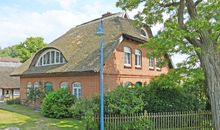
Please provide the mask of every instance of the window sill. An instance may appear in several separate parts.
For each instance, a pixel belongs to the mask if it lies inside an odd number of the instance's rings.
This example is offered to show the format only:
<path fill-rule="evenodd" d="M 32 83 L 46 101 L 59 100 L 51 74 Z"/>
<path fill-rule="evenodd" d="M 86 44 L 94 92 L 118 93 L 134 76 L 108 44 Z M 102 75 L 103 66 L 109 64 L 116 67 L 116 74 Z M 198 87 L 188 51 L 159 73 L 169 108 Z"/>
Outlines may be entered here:
<path fill-rule="evenodd" d="M 161 71 L 161 68 L 156 68 L 157 71 Z"/>
<path fill-rule="evenodd" d="M 154 71 L 155 70 L 154 67 L 149 67 L 149 70 Z"/>
<path fill-rule="evenodd" d="M 142 67 L 140 66 L 135 66 L 135 69 L 142 69 Z"/>
<path fill-rule="evenodd" d="M 124 68 L 132 68 L 132 66 L 128 64 L 124 64 Z"/>

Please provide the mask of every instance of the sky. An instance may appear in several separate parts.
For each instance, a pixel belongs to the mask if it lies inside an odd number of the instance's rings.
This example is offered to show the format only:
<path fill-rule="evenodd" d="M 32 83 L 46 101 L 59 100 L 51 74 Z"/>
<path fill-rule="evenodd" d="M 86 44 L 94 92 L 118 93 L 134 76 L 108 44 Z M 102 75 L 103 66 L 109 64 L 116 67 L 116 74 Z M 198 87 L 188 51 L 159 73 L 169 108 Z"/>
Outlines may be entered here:
<path fill-rule="evenodd" d="M 123 11 L 121 9 L 116 7 L 117 0 L 57 0 L 0 0 L 0 47 L 3 48 L 19 43 L 23 41 L 28 37 L 36 37 L 38 36 L 43 37 L 46 43 L 50 43 L 51 42 L 66 32 L 73 27 L 80 24 L 91 20 L 99 17 L 106 12 L 110 12 L 114 13 Z M 132 18 L 136 14 L 139 9 L 137 9 L 131 12 L 128 12 L 129 17 Z M 152 29 L 155 34 L 161 27 L 156 26 Z M 178 57 L 173 59 L 176 62 L 180 60 Z"/>
<path fill-rule="evenodd" d="M 103 14 L 107 12 L 117 12 L 122 11 L 115 6 L 116 0 L 88 0 L 84 1 L 80 0 L 1 0 L 0 3 L 0 47 L 3 48 L 15 44 L 19 43 L 23 41 L 28 37 L 33 36 L 33 37 L 40 36 L 44 38 L 47 43 L 49 43 L 67 31 L 71 28 L 77 25 L 99 17 Z"/>

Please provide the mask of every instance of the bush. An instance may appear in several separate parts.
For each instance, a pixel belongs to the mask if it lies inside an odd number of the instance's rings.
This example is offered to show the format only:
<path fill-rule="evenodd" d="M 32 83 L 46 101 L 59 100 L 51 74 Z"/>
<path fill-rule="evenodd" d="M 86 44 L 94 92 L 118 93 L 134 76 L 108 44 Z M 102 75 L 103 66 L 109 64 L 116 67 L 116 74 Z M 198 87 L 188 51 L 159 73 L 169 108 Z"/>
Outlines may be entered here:
<path fill-rule="evenodd" d="M 137 90 L 133 88 L 123 87 L 124 86 L 119 86 L 114 90 L 110 92 L 105 95 L 105 113 L 108 114 L 131 114 L 139 112 L 143 111 L 144 103 L 141 97 L 137 94 Z"/>
<path fill-rule="evenodd" d="M 60 89 L 55 91 L 54 91 L 48 94 L 44 99 L 41 107 L 42 113 L 44 116 L 54 118 L 64 118 L 71 117 L 71 113 L 70 113 L 69 109 L 74 103 L 76 98 L 69 93 L 66 89 Z"/>
<path fill-rule="evenodd" d="M 131 121 L 120 124 L 122 125 L 118 127 L 119 129 L 121 127 L 122 130 L 146 130 L 151 128 L 152 124 L 152 122 L 151 121 L 146 119 L 147 118 L 139 118 L 135 121 Z"/>
<path fill-rule="evenodd" d="M 20 104 L 21 103 L 19 98 L 14 98 L 16 99 L 10 99 L 5 102 L 10 105 L 11 104 Z"/>
<path fill-rule="evenodd" d="M 149 84 L 144 87 L 139 89 L 138 93 L 142 96 L 142 98 L 145 103 L 144 110 L 146 110 L 149 112 L 163 112 L 182 111 L 193 111 L 204 110 L 207 102 L 207 97 L 205 93 L 204 81 L 200 75 L 203 75 L 198 72 L 198 70 L 188 72 L 190 73 L 180 72 L 183 70 L 174 70 L 176 71 L 171 71 L 166 75 L 162 75 L 152 80 Z"/>

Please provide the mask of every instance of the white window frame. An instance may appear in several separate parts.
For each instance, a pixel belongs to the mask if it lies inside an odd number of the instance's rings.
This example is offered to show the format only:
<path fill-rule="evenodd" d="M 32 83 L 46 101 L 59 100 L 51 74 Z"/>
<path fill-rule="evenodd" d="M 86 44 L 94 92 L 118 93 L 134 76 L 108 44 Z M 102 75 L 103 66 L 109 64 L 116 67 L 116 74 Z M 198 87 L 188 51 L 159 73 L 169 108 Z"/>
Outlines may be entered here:
<path fill-rule="evenodd" d="M 141 28 L 140 31 L 145 31 L 143 32 L 147 35 L 146 36 L 141 33 L 140 34 L 141 36 L 145 38 L 149 38 L 148 34 L 145 28 Z"/>
<path fill-rule="evenodd" d="M 76 96 L 78 99 L 81 98 L 82 94 L 82 88 L 81 83 L 77 82 L 74 82 L 72 85 L 72 95 Z"/>
<path fill-rule="evenodd" d="M 34 81 L 34 86 L 32 86 L 36 89 L 37 87 L 39 90 L 40 86 L 40 84 L 37 80 L 35 83 Z"/>
<path fill-rule="evenodd" d="M 64 89 L 68 89 L 68 83 L 66 82 L 61 82 L 60 84 L 60 88 Z M 64 86 L 65 86 L 65 87 L 64 88 Z"/>
<path fill-rule="evenodd" d="M 159 70 L 160 72 L 161 68 L 161 67 L 158 66 L 158 61 L 162 62 L 161 61 L 161 58 L 157 58 L 156 61 L 156 70 Z"/>
<path fill-rule="evenodd" d="M 141 50 L 137 49 L 135 51 L 135 67 L 140 68 L 142 67 L 142 54 Z"/>
<path fill-rule="evenodd" d="M 66 63 L 66 61 L 62 53 L 59 51 L 55 49 L 49 49 L 45 51 L 39 56 L 39 57 L 37 62 L 35 66 L 47 66 L 51 65 L 62 64 Z M 44 58 L 48 59 L 46 57 L 47 52 L 48 53 L 49 53 L 48 57 L 49 59 L 49 63 L 47 63 L 47 62 L 46 60 L 44 64 Z M 51 58 L 52 54 L 51 53 L 53 52 L 54 50 L 54 58 L 53 56 L 54 60 L 54 63 L 50 62 L 52 61 L 52 56 Z M 63 60 L 63 62 L 60 62 L 61 57 Z M 56 60 L 58 57 L 58 63 Z M 57 54 L 58 52 L 58 56 L 57 58 Z M 41 61 L 43 62 L 40 62 Z"/>
<path fill-rule="evenodd" d="M 30 93 L 30 89 L 32 89 L 33 85 L 32 87 L 32 82 L 27 82 L 26 91 L 26 93 L 27 97 Z"/>
<path fill-rule="evenodd" d="M 131 62 L 132 58 L 131 60 L 132 53 L 131 52 L 131 48 L 127 47 L 124 47 L 124 66 L 125 66 L 131 67 L 131 63 L 132 61 Z M 125 58 L 130 58 L 128 59 Z M 129 62 L 130 60 L 130 64 Z M 128 55 L 130 56 L 127 56 Z"/>
<path fill-rule="evenodd" d="M 155 66 L 155 58 L 152 56 L 150 56 L 149 59 L 149 68 L 150 70 L 154 70 Z"/>

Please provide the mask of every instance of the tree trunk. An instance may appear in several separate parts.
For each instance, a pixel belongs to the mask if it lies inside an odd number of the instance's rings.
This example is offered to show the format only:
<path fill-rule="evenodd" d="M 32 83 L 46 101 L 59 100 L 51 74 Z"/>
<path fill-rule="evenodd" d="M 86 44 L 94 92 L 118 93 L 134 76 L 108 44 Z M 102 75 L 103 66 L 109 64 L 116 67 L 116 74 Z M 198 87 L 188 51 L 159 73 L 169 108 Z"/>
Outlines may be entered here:
<path fill-rule="evenodd" d="M 211 43 L 205 43 L 207 44 L 202 44 L 201 50 L 201 54 L 200 59 L 203 70 L 204 68 L 205 76 L 208 88 L 208 92 L 210 97 L 211 105 L 212 117 L 212 121 L 214 130 L 220 130 L 220 55 L 215 44 Z"/>

